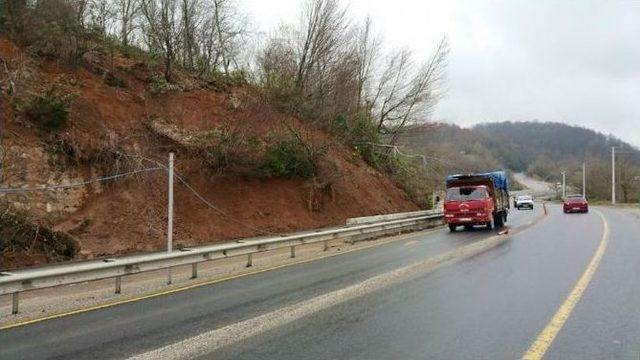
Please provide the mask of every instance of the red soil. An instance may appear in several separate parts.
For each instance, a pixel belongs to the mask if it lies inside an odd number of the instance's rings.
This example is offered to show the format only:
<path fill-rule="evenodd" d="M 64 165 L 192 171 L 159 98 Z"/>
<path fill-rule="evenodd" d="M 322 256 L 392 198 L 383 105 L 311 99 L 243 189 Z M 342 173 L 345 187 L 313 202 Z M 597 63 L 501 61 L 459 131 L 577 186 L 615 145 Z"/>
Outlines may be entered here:
<path fill-rule="evenodd" d="M 262 102 L 247 89 L 237 89 L 227 92 L 217 92 L 209 90 L 174 91 L 154 96 L 145 91 L 147 84 L 139 80 L 132 71 L 123 68 L 127 62 L 119 60 L 120 67 L 112 68 L 113 73 L 129 83 L 129 88 L 116 88 L 105 85 L 100 75 L 84 68 L 70 69 L 52 62 L 41 63 L 37 70 L 38 81 L 31 85 L 37 91 L 55 83 L 65 90 L 77 94 L 72 104 L 70 127 L 63 136 L 74 141 L 80 150 L 89 154 L 106 146 L 117 147 L 127 153 L 134 153 L 165 161 L 169 149 L 177 152 L 176 167 L 201 194 L 225 214 L 210 209 L 181 184 L 176 183 L 175 216 L 175 243 L 186 245 L 200 244 L 267 233 L 280 233 L 344 223 L 346 218 L 367 215 L 416 210 L 417 206 L 390 179 L 359 160 L 353 162 L 350 150 L 336 143 L 326 134 L 304 121 L 283 115 Z M 159 138 L 145 126 L 145 121 L 152 116 L 161 118 L 187 131 L 203 131 L 225 123 L 247 134 L 263 138 L 273 131 L 282 131 L 285 123 L 300 129 L 317 141 L 326 141 L 332 143 L 328 158 L 336 164 L 341 175 L 333 181 L 334 195 L 320 195 L 318 208 L 311 212 L 308 207 L 309 183 L 303 180 L 275 179 L 258 179 L 232 173 L 214 174 L 204 168 L 198 158 L 178 145 Z M 162 249 L 165 245 L 166 219 L 166 172 L 161 171 L 106 185 L 101 193 L 91 192 L 79 211 L 58 217 L 56 228 L 62 230 L 77 229 L 85 219 L 89 225 L 76 235 L 82 250 L 82 257 L 87 257 Z M 43 262 L 37 254 L 30 257 L 21 254 L 2 261 L 10 267 Z M 16 53 L 10 42 L 0 39 L 0 50 L 4 59 Z M 76 170 L 90 178 L 90 172 L 85 165 Z M 43 146 L 32 135 L 33 147 Z M 2 97 L 0 104 L 4 110 L 8 102 Z"/>

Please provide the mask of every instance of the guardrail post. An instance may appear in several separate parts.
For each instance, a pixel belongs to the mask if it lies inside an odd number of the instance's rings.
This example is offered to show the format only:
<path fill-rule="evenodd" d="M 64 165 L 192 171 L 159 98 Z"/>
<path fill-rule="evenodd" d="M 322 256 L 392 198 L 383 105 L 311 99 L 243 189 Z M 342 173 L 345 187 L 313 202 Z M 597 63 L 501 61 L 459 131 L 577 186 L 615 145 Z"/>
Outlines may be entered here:
<path fill-rule="evenodd" d="M 329 245 L 328 240 L 325 240 L 324 242 L 323 251 L 327 251 L 329 249 Z"/>
<path fill-rule="evenodd" d="M 192 266 L 192 274 L 191 279 L 193 279 L 197 278 L 197 265 L 198 265 L 197 263 L 193 263 Z"/>
<path fill-rule="evenodd" d="M 115 294 L 120 294 L 121 292 L 121 276 L 116 276 L 115 281 Z"/>
<path fill-rule="evenodd" d="M 18 314 L 19 306 L 19 292 L 15 292 L 13 293 L 12 294 L 12 313 L 13 315 Z"/>
<path fill-rule="evenodd" d="M 249 253 L 247 257 L 247 262 L 246 267 L 251 267 L 252 265 L 252 253 Z"/>
<path fill-rule="evenodd" d="M 290 256 L 291 258 L 295 258 L 295 246 L 291 246 L 290 249 L 291 251 Z"/>

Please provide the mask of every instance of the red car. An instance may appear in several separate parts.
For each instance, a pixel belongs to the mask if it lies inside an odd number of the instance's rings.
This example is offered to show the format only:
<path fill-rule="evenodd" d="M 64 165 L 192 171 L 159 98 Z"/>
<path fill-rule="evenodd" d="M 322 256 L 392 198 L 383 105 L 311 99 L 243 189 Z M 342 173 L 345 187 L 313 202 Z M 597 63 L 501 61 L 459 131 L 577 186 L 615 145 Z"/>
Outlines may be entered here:
<path fill-rule="evenodd" d="M 565 197 L 563 201 L 563 209 L 564 213 L 578 212 L 587 213 L 589 210 L 588 203 L 585 197 L 581 195 L 570 195 Z"/>

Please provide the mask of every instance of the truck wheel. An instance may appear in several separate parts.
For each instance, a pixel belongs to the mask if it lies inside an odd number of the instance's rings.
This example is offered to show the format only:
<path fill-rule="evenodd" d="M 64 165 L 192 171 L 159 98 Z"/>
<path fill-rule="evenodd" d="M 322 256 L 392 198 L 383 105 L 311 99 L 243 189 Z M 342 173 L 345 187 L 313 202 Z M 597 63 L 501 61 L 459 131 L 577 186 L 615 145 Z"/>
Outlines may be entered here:
<path fill-rule="evenodd" d="M 508 216 L 507 212 L 505 211 L 503 214 L 503 225 L 507 222 Z"/>
<path fill-rule="evenodd" d="M 504 222 L 503 213 L 498 213 L 494 215 L 494 223 L 496 228 L 499 228 L 504 226 Z"/>
<path fill-rule="evenodd" d="M 448 225 L 450 232 L 455 232 L 457 227 L 457 226 L 453 224 L 450 224 Z"/>

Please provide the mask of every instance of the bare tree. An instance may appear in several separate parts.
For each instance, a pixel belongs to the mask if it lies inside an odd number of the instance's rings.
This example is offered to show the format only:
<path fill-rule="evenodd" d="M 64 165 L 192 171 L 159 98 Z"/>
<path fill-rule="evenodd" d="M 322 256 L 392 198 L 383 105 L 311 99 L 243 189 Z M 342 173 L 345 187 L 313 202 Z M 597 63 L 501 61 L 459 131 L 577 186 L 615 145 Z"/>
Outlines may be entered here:
<path fill-rule="evenodd" d="M 113 20 L 114 14 L 113 3 L 106 1 L 95 0 L 89 2 L 88 7 L 88 15 L 91 22 L 91 25 L 103 35 L 106 35 L 108 30 L 107 27 L 109 22 Z"/>
<path fill-rule="evenodd" d="M 129 46 L 131 35 L 135 28 L 135 20 L 140 12 L 141 2 L 140 0 L 115 0 L 115 10 L 120 27 L 119 32 L 120 40 L 124 46 Z"/>
<path fill-rule="evenodd" d="M 203 6 L 202 14 L 208 14 L 200 22 L 198 27 L 199 31 L 197 38 L 199 42 L 199 47 L 201 55 L 200 60 L 200 74 L 212 70 L 221 71 L 228 75 L 231 67 L 238 67 L 238 56 L 242 51 L 247 35 L 249 34 L 247 17 L 239 10 L 236 0 L 209 0 Z"/>
<path fill-rule="evenodd" d="M 196 33 L 199 26 L 198 12 L 199 8 L 199 0 L 181 0 L 181 12 L 182 28 L 183 30 L 182 35 L 183 39 L 182 44 L 182 54 L 183 66 L 188 69 L 194 69 L 194 58 L 198 50 L 198 47 L 196 43 Z"/>
<path fill-rule="evenodd" d="M 403 49 L 389 56 L 386 60 L 381 74 L 379 78 L 374 97 L 368 102 L 377 109 L 372 109 L 372 113 L 377 111 L 376 118 L 377 128 L 380 133 L 384 128 L 386 122 L 396 120 L 400 116 L 395 114 L 400 107 L 404 104 L 404 94 L 406 90 L 411 67 L 411 53 L 408 49 Z"/>
<path fill-rule="evenodd" d="M 390 57 L 381 76 L 372 102 L 376 116 L 377 127 L 380 131 L 391 135 L 390 143 L 394 144 L 397 140 L 399 134 L 405 126 L 424 119 L 433 109 L 440 97 L 445 73 L 448 50 L 448 41 L 443 37 L 430 59 L 416 69 L 412 65 L 410 52 L 406 50 L 397 53 Z"/>
<path fill-rule="evenodd" d="M 358 86 L 357 103 L 361 107 L 366 89 L 369 84 L 375 63 L 380 50 L 381 41 L 372 32 L 372 22 L 370 17 L 367 17 L 364 22 L 358 30 L 357 35 L 355 49 L 357 63 L 357 72 Z"/>
<path fill-rule="evenodd" d="M 296 53 L 291 34 L 293 30 L 283 24 L 277 31 L 270 35 L 257 58 L 257 61 L 263 84 L 268 88 L 278 87 L 283 82 L 293 84 L 293 80 L 297 71 L 297 62 Z"/>
<path fill-rule="evenodd" d="M 164 56 L 165 66 L 164 76 L 167 81 L 171 81 L 172 67 L 176 55 L 176 51 L 179 47 L 179 41 L 181 36 L 182 30 L 177 12 L 177 0 L 141 0 L 141 11 L 145 19 L 144 26 L 149 48 L 161 50 Z"/>
<path fill-rule="evenodd" d="M 636 179 L 638 174 L 638 169 L 634 165 L 631 152 L 623 150 L 616 152 L 616 167 L 618 170 L 617 178 L 622 195 L 624 203 L 628 203 L 632 195 L 637 188 L 638 183 Z"/>
<path fill-rule="evenodd" d="M 76 20 L 83 28 L 85 25 L 85 20 L 91 1 L 89 0 L 73 0 L 69 1 L 71 7 L 72 5 L 76 13 Z"/>
<path fill-rule="evenodd" d="M 348 27 L 348 20 L 346 14 L 346 9 L 340 6 L 338 0 L 308 0 L 302 14 L 302 25 L 298 42 L 298 67 L 296 77 L 296 86 L 301 89 L 305 88 L 308 77 L 314 68 L 320 66 L 322 61 L 325 65 L 332 60 L 331 57 L 341 44 L 342 36 L 346 31 Z"/>

